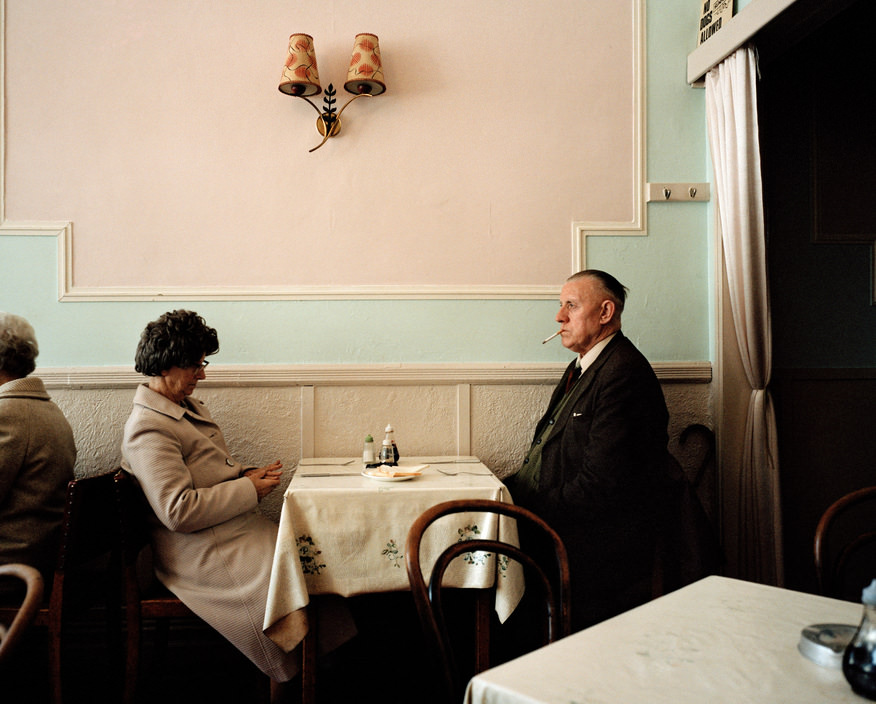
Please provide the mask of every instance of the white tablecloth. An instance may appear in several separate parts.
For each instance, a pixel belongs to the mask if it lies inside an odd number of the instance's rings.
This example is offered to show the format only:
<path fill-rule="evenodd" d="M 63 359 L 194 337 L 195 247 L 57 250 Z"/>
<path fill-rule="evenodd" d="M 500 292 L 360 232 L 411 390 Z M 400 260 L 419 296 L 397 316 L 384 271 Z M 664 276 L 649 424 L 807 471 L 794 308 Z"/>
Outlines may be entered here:
<path fill-rule="evenodd" d="M 347 458 L 303 459 L 284 496 L 264 627 L 266 633 L 287 651 L 295 647 L 307 631 L 307 621 L 302 609 L 309 603 L 309 595 L 334 594 L 345 596 L 410 589 L 404 562 L 405 541 L 411 524 L 424 510 L 442 501 L 464 498 L 477 498 L 511 502 L 507 488 L 475 457 L 419 457 L 402 459 L 399 469 L 428 463 L 420 476 L 405 481 L 383 482 L 361 476 L 362 461 Z M 422 565 L 428 571 L 438 553 L 450 543 L 475 537 L 492 538 L 497 535 L 516 544 L 517 536 L 515 521 L 483 515 L 461 514 L 444 517 L 427 532 L 422 547 Z M 482 587 L 492 585 L 497 573 L 494 557 L 475 551 L 454 562 L 445 583 L 461 587 Z M 496 610 L 503 622 L 518 604 L 524 590 L 522 571 L 517 563 L 499 561 Z M 441 472 L 458 472 L 452 477 Z"/>
<path fill-rule="evenodd" d="M 853 693 L 839 669 L 821 666 L 804 657 L 797 648 L 802 629 L 815 623 L 857 624 L 861 615 L 861 605 L 722 577 L 709 577 L 685 588 L 478 675 L 469 682 L 465 704 L 553 704 L 586 703 L 697 704 L 720 702 L 739 704 L 791 702 L 795 704 L 841 702 L 861 704 L 864 700 Z"/>

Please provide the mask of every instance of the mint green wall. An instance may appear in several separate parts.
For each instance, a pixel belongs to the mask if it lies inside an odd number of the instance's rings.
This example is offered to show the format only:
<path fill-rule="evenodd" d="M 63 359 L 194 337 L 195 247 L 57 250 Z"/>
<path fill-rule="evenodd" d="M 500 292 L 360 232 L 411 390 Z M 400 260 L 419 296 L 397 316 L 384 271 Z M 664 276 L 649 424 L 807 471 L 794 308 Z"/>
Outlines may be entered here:
<path fill-rule="evenodd" d="M 195 302 L 186 301 L 61 303 L 57 302 L 57 242 L 52 236 L 0 236 L 0 308 L 26 316 L 35 326 L 41 348 L 39 365 L 49 367 L 131 364 L 138 335 L 146 322 L 175 307 L 196 309 L 219 331 L 221 348 L 216 363 L 321 363 L 555 362 L 570 358 L 558 341 L 542 346 L 541 340 L 556 330 L 554 301 L 461 300 L 361 301 Z M 587 265 L 612 272 L 631 289 L 623 327 L 652 361 L 710 360 L 712 295 L 710 233 L 711 203 L 649 204 L 647 237 L 588 237 Z M 647 178 L 652 181 L 709 182 L 703 92 L 685 83 L 686 56 L 695 46 L 698 9 L 687 0 L 649 0 L 648 5 Z"/>

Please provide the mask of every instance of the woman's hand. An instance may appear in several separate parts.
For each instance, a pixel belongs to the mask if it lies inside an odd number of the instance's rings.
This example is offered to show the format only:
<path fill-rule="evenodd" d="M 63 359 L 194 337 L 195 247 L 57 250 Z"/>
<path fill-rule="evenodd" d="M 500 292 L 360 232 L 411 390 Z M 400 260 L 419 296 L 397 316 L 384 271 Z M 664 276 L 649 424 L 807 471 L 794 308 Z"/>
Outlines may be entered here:
<path fill-rule="evenodd" d="M 264 467 L 246 470 L 243 474 L 252 481 L 255 487 L 260 501 L 278 486 L 282 472 L 282 464 L 279 460 L 273 463 Z"/>

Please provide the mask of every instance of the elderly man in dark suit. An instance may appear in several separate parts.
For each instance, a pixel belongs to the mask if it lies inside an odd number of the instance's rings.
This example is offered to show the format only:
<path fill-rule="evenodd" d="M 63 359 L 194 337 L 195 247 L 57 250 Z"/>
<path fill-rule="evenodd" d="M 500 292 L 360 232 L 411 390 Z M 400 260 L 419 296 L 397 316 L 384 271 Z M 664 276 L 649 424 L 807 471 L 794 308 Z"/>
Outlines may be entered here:
<path fill-rule="evenodd" d="M 567 546 L 571 563 L 573 628 L 577 631 L 649 600 L 654 594 L 657 547 L 666 526 L 672 523 L 679 469 L 667 448 L 668 413 L 662 390 L 650 363 L 621 332 L 621 318 L 627 291 L 613 276 L 598 270 L 585 270 L 570 277 L 562 288 L 557 320 L 564 347 L 577 354 L 553 394 L 548 409 L 536 427 L 533 442 L 519 471 L 506 480 L 515 502 L 536 512 L 557 530 Z"/>

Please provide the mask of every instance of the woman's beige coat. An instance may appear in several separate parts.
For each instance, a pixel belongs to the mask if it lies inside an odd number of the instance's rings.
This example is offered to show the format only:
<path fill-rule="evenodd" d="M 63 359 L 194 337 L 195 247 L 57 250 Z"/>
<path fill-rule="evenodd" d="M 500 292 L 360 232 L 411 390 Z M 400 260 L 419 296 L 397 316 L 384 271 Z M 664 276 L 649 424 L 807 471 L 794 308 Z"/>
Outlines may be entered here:
<path fill-rule="evenodd" d="M 136 391 L 133 410 L 125 426 L 122 448 L 122 466 L 137 478 L 155 515 L 152 534 L 155 568 L 158 579 L 199 616 L 228 639 L 274 681 L 286 681 L 298 672 L 297 654 L 286 654 L 262 632 L 277 526 L 257 511 L 258 499 L 254 484 L 240 473 L 245 469 L 230 456 L 221 432 L 202 402 L 190 396 L 180 406 L 142 384 Z"/>

